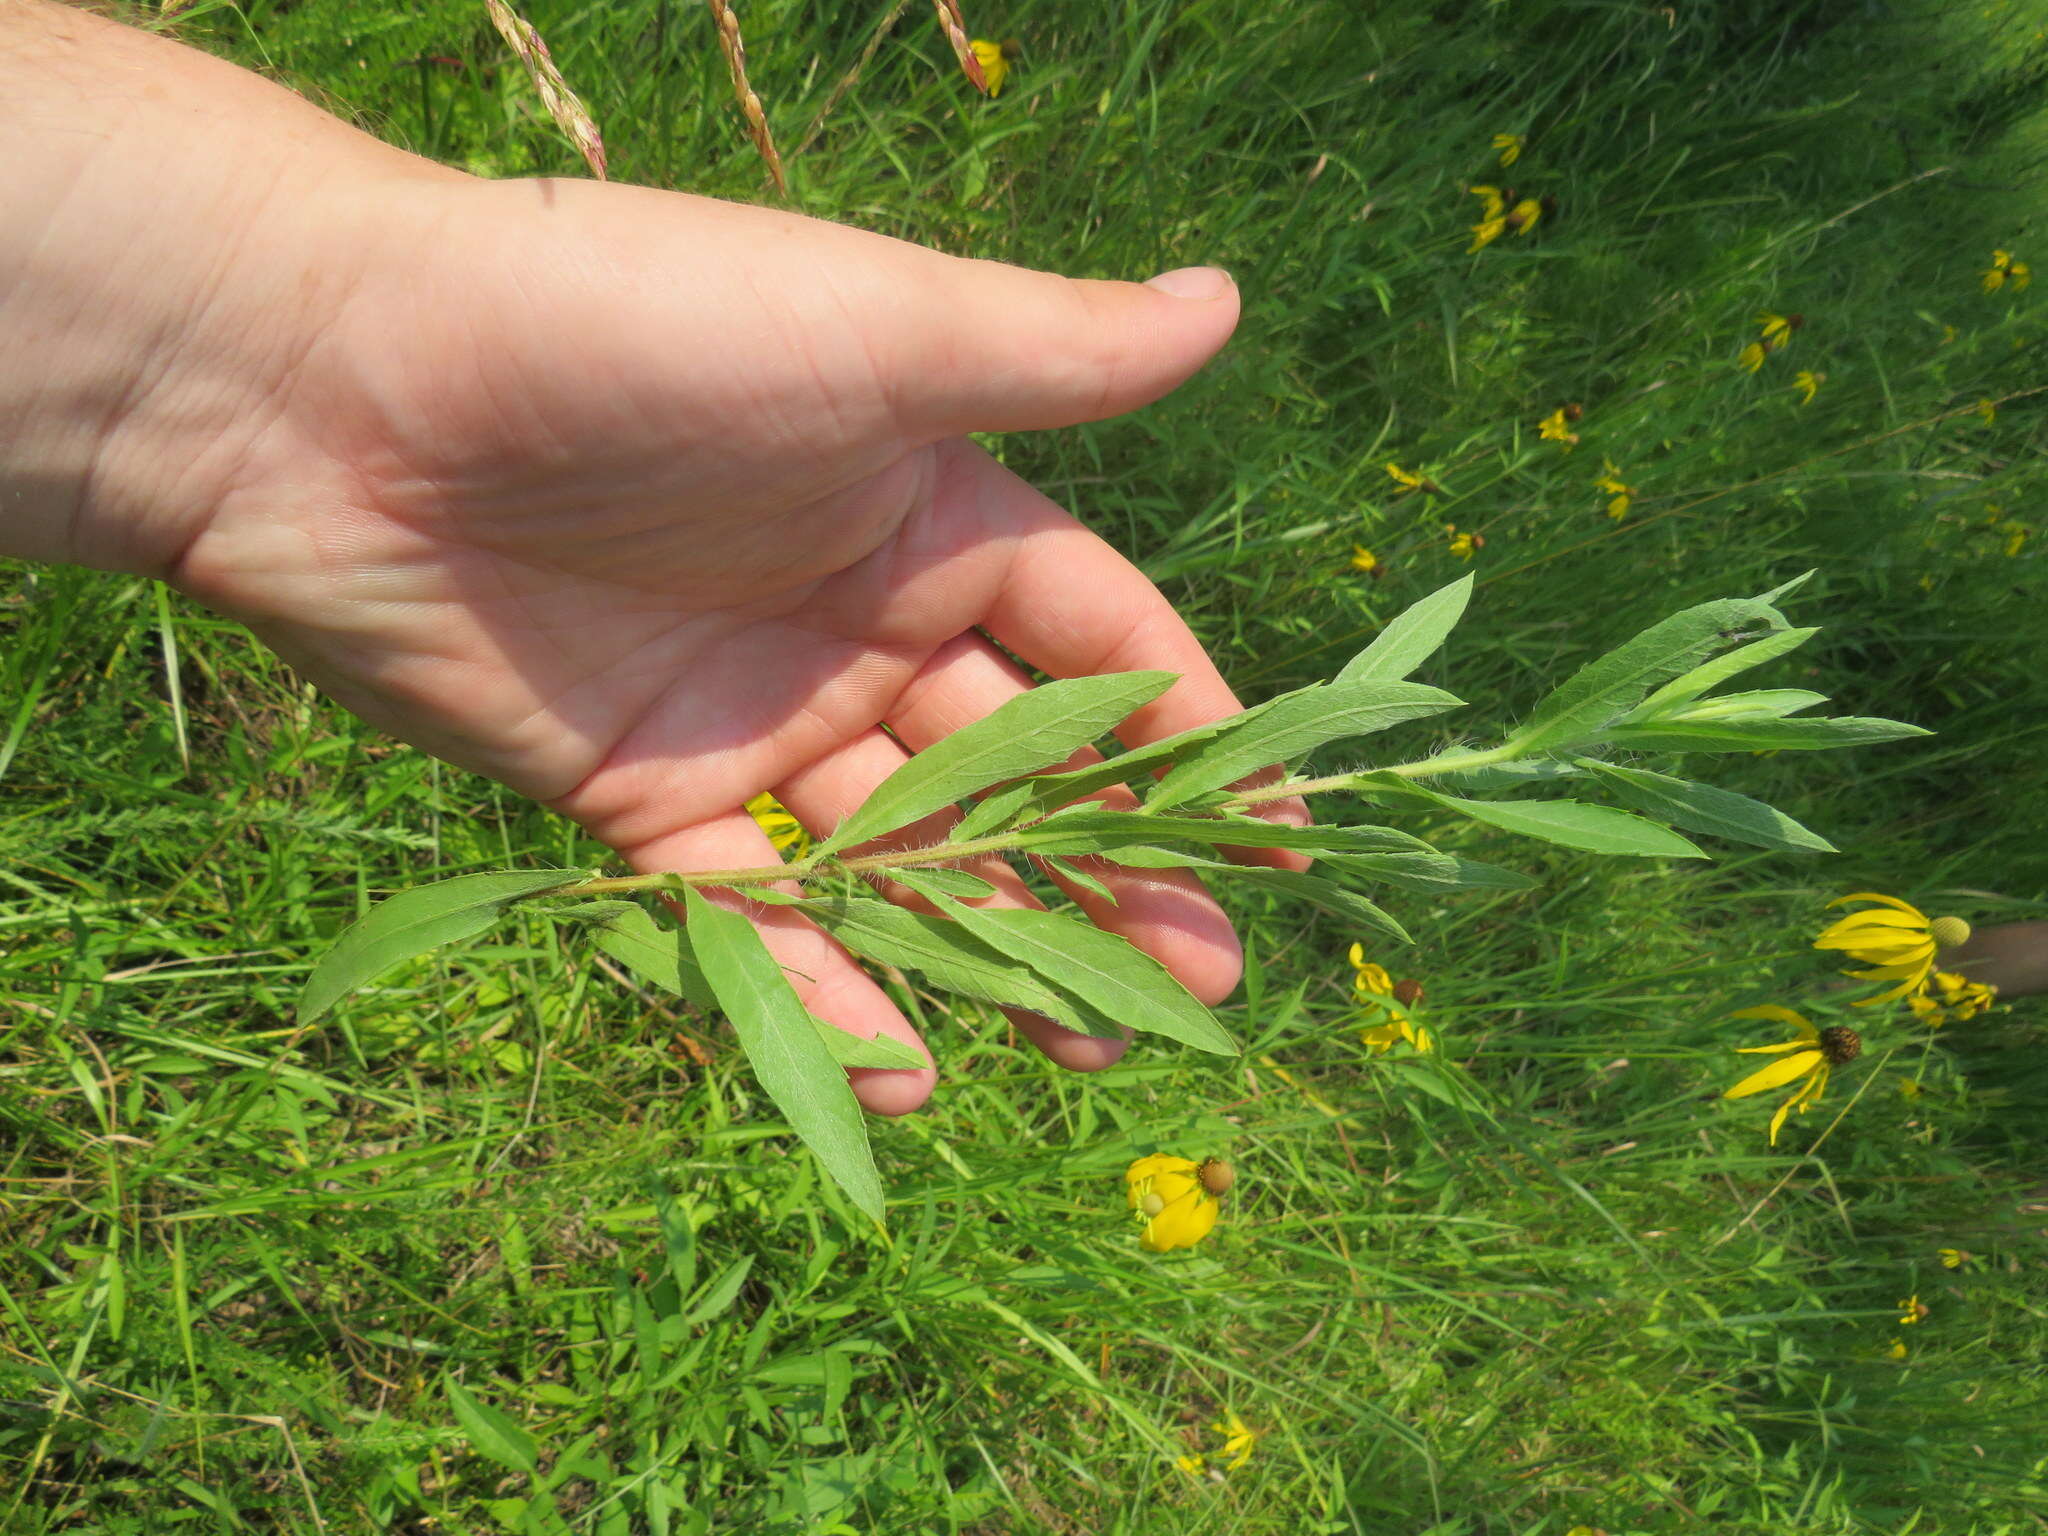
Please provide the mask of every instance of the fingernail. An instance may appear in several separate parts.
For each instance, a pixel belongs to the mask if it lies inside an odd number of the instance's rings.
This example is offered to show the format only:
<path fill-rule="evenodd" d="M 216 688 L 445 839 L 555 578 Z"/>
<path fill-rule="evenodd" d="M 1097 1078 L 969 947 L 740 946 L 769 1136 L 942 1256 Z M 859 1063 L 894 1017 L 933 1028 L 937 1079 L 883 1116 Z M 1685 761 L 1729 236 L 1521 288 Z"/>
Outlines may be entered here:
<path fill-rule="evenodd" d="M 1207 266 L 1178 269 L 1153 277 L 1145 285 L 1178 298 L 1196 300 L 1210 300 L 1223 296 L 1235 286 L 1230 274 L 1222 269 Z"/>

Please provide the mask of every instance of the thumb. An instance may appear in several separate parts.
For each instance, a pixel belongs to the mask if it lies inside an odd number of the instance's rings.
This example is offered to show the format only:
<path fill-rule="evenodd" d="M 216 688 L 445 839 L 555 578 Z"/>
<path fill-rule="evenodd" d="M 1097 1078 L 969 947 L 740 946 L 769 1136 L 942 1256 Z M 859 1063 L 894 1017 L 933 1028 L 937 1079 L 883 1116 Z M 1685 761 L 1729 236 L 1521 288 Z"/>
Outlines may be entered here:
<path fill-rule="evenodd" d="M 941 258 L 914 302 L 900 306 L 889 350 L 895 369 L 893 394 L 903 432 L 932 439 L 968 432 L 1055 428 L 1121 414 L 1157 400 L 1192 376 L 1227 341 L 1239 317 L 1239 294 L 1228 273 L 1212 267 L 1183 268 L 1139 283 L 1071 279 L 993 262 Z"/>

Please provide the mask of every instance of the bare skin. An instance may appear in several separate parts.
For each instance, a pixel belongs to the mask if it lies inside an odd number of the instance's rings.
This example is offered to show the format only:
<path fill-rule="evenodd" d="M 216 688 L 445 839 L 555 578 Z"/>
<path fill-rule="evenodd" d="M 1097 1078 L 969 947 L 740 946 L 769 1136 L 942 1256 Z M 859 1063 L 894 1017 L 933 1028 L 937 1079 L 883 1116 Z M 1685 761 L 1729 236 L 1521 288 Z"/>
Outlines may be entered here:
<path fill-rule="evenodd" d="M 962 435 L 1066 426 L 1138 408 L 1181 383 L 1228 339 L 1239 304 L 1227 276 L 1194 268 L 1147 285 L 1079 281 L 969 260 L 793 215 L 640 188 L 567 181 L 482 182 L 389 149 L 262 80 L 190 50 L 36 0 L 0 1 L 0 553 L 154 574 L 243 622 L 341 703 L 381 729 L 571 815 L 640 871 L 736 868 L 775 860 L 742 802 L 770 788 L 815 832 L 829 831 L 905 758 L 1031 686 L 1011 655 L 1052 676 L 1162 667 L 1182 680 L 1121 729 L 1132 745 L 1236 712 L 1239 703 L 1168 602 L 1121 556 Z M 1105 873 L 1119 903 L 1069 890 L 1090 916 L 1154 954 L 1206 1001 L 1233 989 L 1242 959 L 1228 922 L 1194 877 L 1178 872 Z M 785 910 L 749 908 L 813 1012 L 859 1035 L 916 1036 L 885 995 L 831 940 Z M 1018 1013 L 1017 1024 L 1057 1063 L 1087 1070 L 1123 1049 Z M 902 1114 L 929 1095 L 930 1070 L 854 1074 L 869 1109 Z M 1013 871 L 994 869 L 1004 904 L 1031 900 Z"/>

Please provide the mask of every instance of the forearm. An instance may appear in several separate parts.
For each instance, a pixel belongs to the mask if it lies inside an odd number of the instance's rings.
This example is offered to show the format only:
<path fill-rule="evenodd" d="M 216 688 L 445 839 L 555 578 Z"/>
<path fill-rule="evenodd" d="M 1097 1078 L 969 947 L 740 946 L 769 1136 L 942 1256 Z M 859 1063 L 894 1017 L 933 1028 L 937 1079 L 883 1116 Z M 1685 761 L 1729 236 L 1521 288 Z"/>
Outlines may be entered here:
<path fill-rule="evenodd" d="M 231 477 L 325 314 L 345 303 L 354 268 L 346 246 L 317 225 L 349 215 L 375 218 L 359 186 L 377 175 L 450 175 L 378 144 L 274 84 L 196 51 L 45 0 L 0 0 L 0 554 L 159 573 L 175 560 Z"/>

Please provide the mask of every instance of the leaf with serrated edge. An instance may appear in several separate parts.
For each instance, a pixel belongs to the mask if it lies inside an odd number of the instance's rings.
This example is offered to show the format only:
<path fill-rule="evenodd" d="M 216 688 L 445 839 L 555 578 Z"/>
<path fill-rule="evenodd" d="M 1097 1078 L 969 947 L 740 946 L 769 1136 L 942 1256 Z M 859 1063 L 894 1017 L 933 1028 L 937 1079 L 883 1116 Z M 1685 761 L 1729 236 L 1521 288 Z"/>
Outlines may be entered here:
<path fill-rule="evenodd" d="M 1343 684 L 1317 685 L 1283 696 L 1256 717 L 1225 731 L 1177 764 L 1147 797 L 1148 810 L 1166 809 L 1207 791 L 1223 788 L 1268 767 L 1289 762 L 1331 742 L 1358 737 L 1460 706 L 1462 701 L 1441 690 L 1406 682 L 1367 679 Z"/>
<path fill-rule="evenodd" d="M 342 932 L 308 977 L 300 996 L 297 1023 L 312 1023 L 343 997 L 397 965 L 443 945 L 473 937 L 494 925 L 509 902 L 556 887 L 573 885 L 585 877 L 576 870 L 469 874 L 403 891 L 383 901 Z"/>
<path fill-rule="evenodd" d="M 1371 644 L 1340 671 L 1335 682 L 1403 679 L 1439 648 L 1463 615 L 1472 592 L 1474 577 L 1469 574 L 1416 602 L 1390 621 Z"/>
<path fill-rule="evenodd" d="M 818 1160 L 820 1166 L 864 1212 L 880 1223 L 884 1219 L 882 1190 L 859 1107 L 847 1079 L 758 932 L 744 917 L 713 904 L 693 887 L 685 891 L 686 924 L 697 960 L 719 1005 L 732 1024 L 761 1087 Z"/>
<path fill-rule="evenodd" d="M 1615 796 L 1653 817 L 1691 830 L 1761 847 L 1797 851 L 1836 852 L 1833 845 L 1792 818 L 1763 803 L 1737 793 L 1659 773 L 1588 760 L 1585 765 L 1608 784 Z"/>
<path fill-rule="evenodd" d="M 987 716 L 964 727 L 915 755 L 877 786 L 867 800 L 818 849 L 827 854 L 906 825 L 988 787 L 1065 761 L 1171 687 L 1177 674 L 1154 671 L 1073 678 L 1048 683 L 1015 696 Z"/>
<path fill-rule="evenodd" d="M 1630 722 L 1660 714 L 1696 699 L 1727 679 L 1795 650 L 1820 631 L 1816 628 L 1797 628 L 1782 630 L 1708 660 L 1652 692 L 1637 708 L 1622 718 Z"/>
<path fill-rule="evenodd" d="M 1880 718 L 1836 717 L 1811 719 L 1799 718 L 1712 722 L 1669 721 L 1615 728 L 1607 738 L 1611 745 L 1632 750 L 1672 752 L 1708 752 L 1782 750 L 1823 750 L 1866 745 L 1930 735 L 1924 728 Z"/>
<path fill-rule="evenodd" d="M 993 948 L 1029 966 L 1040 978 L 1082 999 L 1110 1019 L 1137 1030 L 1161 1034 L 1211 1052 L 1235 1056 L 1239 1048 L 1208 1011 L 1161 964 L 1120 937 L 1058 913 L 1025 909 L 998 910 L 969 907 L 949 900 L 944 903 L 948 915 Z"/>
<path fill-rule="evenodd" d="M 1584 666 L 1538 705 L 1527 724 L 1513 734 L 1511 744 L 1527 754 L 1584 741 L 1636 707 L 1652 689 L 1692 669 L 1723 647 L 1746 625 L 1762 622 L 1774 630 L 1786 627 L 1782 616 L 1767 603 L 1756 599 L 1724 599 L 1695 606 L 1665 619 Z"/>

